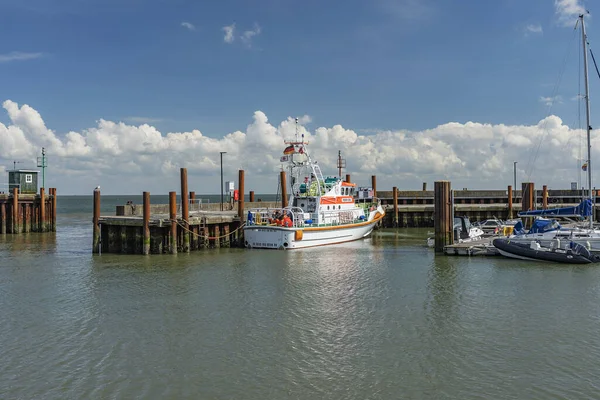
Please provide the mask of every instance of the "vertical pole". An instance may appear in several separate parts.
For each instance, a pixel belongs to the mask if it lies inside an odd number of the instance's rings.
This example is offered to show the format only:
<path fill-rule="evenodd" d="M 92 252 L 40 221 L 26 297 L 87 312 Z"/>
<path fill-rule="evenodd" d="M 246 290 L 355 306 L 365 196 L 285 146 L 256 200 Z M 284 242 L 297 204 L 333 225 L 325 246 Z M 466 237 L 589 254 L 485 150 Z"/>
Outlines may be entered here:
<path fill-rule="evenodd" d="M 177 217 L 176 213 L 177 209 L 176 192 L 172 191 L 173 192 L 169 192 L 169 214 L 171 222 L 170 241 L 170 254 L 177 254 Z"/>
<path fill-rule="evenodd" d="M 244 170 L 239 170 L 239 192 L 238 211 L 238 215 L 240 219 L 240 223 L 244 223 L 245 218 L 244 211 L 244 188 L 245 183 L 244 180 Z"/>
<path fill-rule="evenodd" d="M 348 183 L 352 182 L 351 181 L 351 176 L 350 174 L 346 174 L 346 180 L 344 180 Z"/>
<path fill-rule="evenodd" d="M 427 189 L 427 182 L 423 182 L 422 187 L 422 191 L 426 191 Z"/>
<path fill-rule="evenodd" d="M 543 185 L 543 189 L 542 198 L 543 204 L 542 208 L 545 209 L 549 208 L 548 207 L 548 192 L 547 185 Z"/>
<path fill-rule="evenodd" d="M 12 234 L 19 233 L 19 222 L 18 201 L 18 188 L 14 187 L 13 189 L 12 208 Z"/>
<path fill-rule="evenodd" d="M 53 193 L 52 202 L 52 231 L 56 231 L 57 208 L 57 190 L 56 188 L 52 188 L 52 195 Z"/>
<path fill-rule="evenodd" d="M 513 161 L 513 188 L 515 188 L 515 192 L 517 189 L 517 162 L 515 161 Z M 521 194 L 521 198 L 523 195 L 524 194 Z"/>
<path fill-rule="evenodd" d="M 193 211 L 195 207 L 195 202 L 196 196 L 195 191 L 190 191 L 189 194 L 189 198 L 190 210 Z"/>
<path fill-rule="evenodd" d="M 46 232 L 46 227 L 45 220 L 46 216 L 45 209 L 45 188 L 43 187 L 41 188 L 40 189 L 40 198 L 39 219 L 39 224 L 38 228 L 39 232 Z"/>
<path fill-rule="evenodd" d="M 100 242 L 101 234 L 99 222 L 100 215 L 101 197 L 101 193 L 99 189 L 95 189 L 93 193 L 93 240 L 92 253 L 100 253 Z M 40 192 L 43 193 L 43 187 Z"/>
<path fill-rule="evenodd" d="M 453 212 L 453 207 L 451 199 L 451 186 L 449 181 L 436 181 L 434 184 L 434 206 L 435 246 L 435 252 L 443 252 L 445 246 L 453 243 L 453 220 L 452 216 Z"/>
<path fill-rule="evenodd" d="M 255 198 L 254 195 L 254 191 L 250 191 L 249 194 L 249 202 L 253 203 Z"/>
<path fill-rule="evenodd" d="M 143 247 L 142 251 L 144 255 L 148 255 L 150 252 L 150 231 L 149 227 L 150 213 L 150 192 L 143 192 Z"/>
<path fill-rule="evenodd" d="M 376 198 L 377 196 L 376 180 L 376 176 L 374 175 L 372 175 L 372 182 L 373 194 L 373 198 Z"/>
<path fill-rule="evenodd" d="M 189 229 L 189 206 L 188 191 L 187 172 L 187 168 L 181 168 L 181 197 L 182 217 L 184 224 L 185 228 Z M 184 230 L 183 233 L 183 239 L 182 248 L 183 252 L 189 252 L 189 235 L 188 231 Z"/>
<path fill-rule="evenodd" d="M 513 218 L 513 187 L 510 185 L 508 185 L 508 218 L 511 219 Z"/>
<path fill-rule="evenodd" d="M 393 204 L 394 218 L 394 222 L 393 220 L 394 227 L 397 227 L 398 225 L 398 191 L 397 187 L 393 187 Z"/>
<path fill-rule="evenodd" d="M 287 194 L 287 193 L 286 172 L 284 171 L 280 171 L 280 178 L 282 190 L 282 208 L 288 207 L 287 206 L 287 201 L 288 203 Z"/>
<path fill-rule="evenodd" d="M 220 175 L 221 179 L 220 190 L 220 210 L 223 211 L 223 185 L 224 187 L 223 180 L 223 154 L 226 154 L 226 152 L 220 152 Z"/>
<path fill-rule="evenodd" d="M 587 40 L 584 20 L 584 16 L 583 14 L 579 16 L 581 21 L 581 25 L 583 48 L 584 79 L 585 89 L 586 124 L 587 140 L 587 170 L 588 174 L 589 196 L 592 203 L 592 209 L 595 210 L 595 198 L 592 191 L 592 177 L 591 154 L 591 130 L 590 113 L 588 73 L 587 52 Z M 595 214 L 590 217 L 590 228 L 593 228 L 593 222 L 595 218 Z"/>
<path fill-rule="evenodd" d="M 1 201 L 0 206 L 0 234 L 5 234 L 7 233 L 6 226 L 7 217 L 6 212 L 6 203 Z"/>

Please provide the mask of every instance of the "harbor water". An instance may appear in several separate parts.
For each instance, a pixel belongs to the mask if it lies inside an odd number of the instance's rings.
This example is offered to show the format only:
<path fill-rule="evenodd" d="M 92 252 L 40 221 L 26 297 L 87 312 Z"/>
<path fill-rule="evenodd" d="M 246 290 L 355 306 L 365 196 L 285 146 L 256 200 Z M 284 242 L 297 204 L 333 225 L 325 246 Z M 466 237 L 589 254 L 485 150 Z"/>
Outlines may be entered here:
<path fill-rule="evenodd" d="M 292 251 L 217 249 L 172 256 L 92 255 L 92 196 L 58 196 L 58 232 L 0 237 L 0 399 L 518 399 L 600 399 L 600 267 L 534 263 L 501 258 L 436 256 L 425 244 L 427 229 L 378 230 L 368 239 L 346 244 Z M 103 209 L 109 213 L 132 197 L 103 196 Z"/>

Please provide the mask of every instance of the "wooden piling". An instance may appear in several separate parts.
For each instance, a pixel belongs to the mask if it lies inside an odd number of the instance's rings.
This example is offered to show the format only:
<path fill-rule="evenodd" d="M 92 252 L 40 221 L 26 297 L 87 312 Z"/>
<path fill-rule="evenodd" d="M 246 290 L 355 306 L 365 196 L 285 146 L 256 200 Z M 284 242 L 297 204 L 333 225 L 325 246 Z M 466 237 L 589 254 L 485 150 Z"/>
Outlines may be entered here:
<path fill-rule="evenodd" d="M 443 252 L 445 246 L 453 243 L 453 206 L 451 196 L 451 185 L 449 181 L 436 181 L 434 184 L 434 220 L 435 242 L 435 252 Z"/>
<path fill-rule="evenodd" d="M 7 233 L 6 224 L 7 219 L 6 210 L 6 205 L 3 201 L 1 204 L 0 202 L 0 234 L 5 234 Z"/>
<path fill-rule="evenodd" d="M 254 192 L 255 191 L 250 191 L 249 194 L 249 202 L 252 202 L 250 203 L 254 202 L 254 197 L 255 199 Z"/>
<path fill-rule="evenodd" d="M 11 230 L 12 234 L 19 233 L 19 226 L 18 197 L 19 197 L 18 192 L 18 188 L 14 187 L 16 188 L 13 188 L 12 209 L 12 226 Z"/>
<path fill-rule="evenodd" d="M 548 208 L 548 192 L 547 185 L 543 185 L 542 202 L 542 207 L 544 210 Z"/>
<path fill-rule="evenodd" d="M 188 192 L 187 171 L 186 167 L 180 169 L 181 181 L 181 204 L 183 224 L 185 228 L 189 228 L 189 205 Z M 189 231 L 183 230 L 182 235 L 183 235 L 182 252 L 189 252 Z"/>
<path fill-rule="evenodd" d="M 95 189 L 93 193 L 93 242 L 92 253 L 100 253 L 100 244 L 101 234 L 99 222 L 101 206 L 101 193 L 99 189 Z M 43 193 L 43 187 L 40 192 Z"/>
<path fill-rule="evenodd" d="M 281 201 L 282 207 L 283 208 L 287 207 L 287 200 L 288 202 L 287 195 L 287 189 L 286 176 L 286 172 L 284 171 L 280 171 L 280 179 L 282 191 L 282 197 Z"/>
<path fill-rule="evenodd" d="M 376 180 L 376 176 L 374 175 L 372 175 L 371 180 L 372 180 L 373 198 L 376 198 L 377 196 Z"/>
<path fill-rule="evenodd" d="M 149 227 L 150 213 L 150 192 L 143 192 L 143 244 L 142 253 L 147 256 L 150 252 L 150 231 Z"/>
<path fill-rule="evenodd" d="M 508 191 L 507 189 L 508 195 L 508 216 L 509 218 L 513 218 L 513 189 L 511 185 L 508 185 Z"/>
<path fill-rule="evenodd" d="M 393 187 L 393 216 L 394 214 L 393 226 L 396 227 L 398 226 L 398 192 L 397 187 Z"/>
<path fill-rule="evenodd" d="M 239 170 L 239 178 L 238 176 L 239 182 L 238 181 L 239 191 L 238 212 L 239 219 L 240 217 L 240 223 L 243 224 L 245 220 L 244 209 L 244 188 L 245 190 L 244 184 L 245 186 L 244 177 L 244 170 Z"/>
<path fill-rule="evenodd" d="M 350 174 L 346 174 L 346 177 L 345 182 L 350 183 L 351 181 L 351 176 Z"/>
<path fill-rule="evenodd" d="M 177 207 L 176 192 L 172 191 L 169 194 L 169 217 L 171 221 L 170 240 L 169 246 L 171 254 L 177 254 L 178 249 L 177 248 L 177 216 L 176 211 L 177 213 Z"/>

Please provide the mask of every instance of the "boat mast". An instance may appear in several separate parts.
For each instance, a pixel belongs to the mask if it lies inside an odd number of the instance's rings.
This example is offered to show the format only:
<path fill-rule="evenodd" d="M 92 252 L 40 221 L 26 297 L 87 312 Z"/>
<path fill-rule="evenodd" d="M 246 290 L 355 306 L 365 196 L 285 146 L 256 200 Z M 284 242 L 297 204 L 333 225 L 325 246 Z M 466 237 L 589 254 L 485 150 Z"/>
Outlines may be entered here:
<path fill-rule="evenodd" d="M 586 124 L 587 138 L 587 167 L 589 191 L 589 197 L 592 202 L 592 211 L 594 208 L 594 200 L 592 186 L 591 150 L 591 129 L 590 116 L 589 93 L 588 75 L 587 52 L 587 41 L 584 22 L 584 16 L 582 13 L 579 17 L 581 24 L 583 48 L 584 79 L 585 91 Z M 590 217 L 590 227 L 593 227 L 594 211 Z"/>

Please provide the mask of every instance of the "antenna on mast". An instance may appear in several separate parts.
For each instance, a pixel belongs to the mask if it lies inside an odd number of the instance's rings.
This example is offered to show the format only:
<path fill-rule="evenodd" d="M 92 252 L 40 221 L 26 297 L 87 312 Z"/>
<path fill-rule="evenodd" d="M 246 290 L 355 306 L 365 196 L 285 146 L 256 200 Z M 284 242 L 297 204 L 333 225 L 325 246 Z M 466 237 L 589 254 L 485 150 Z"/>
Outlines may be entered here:
<path fill-rule="evenodd" d="M 298 141 L 298 124 L 299 120 L 297 116 L 295 119 L 295 137 L 297 143 Z"/>
<path fill-rule="evenodd" d="M 341 154 L 341 150 L 338 150 L 338 155 L 337 166 L 339 174 L 340 180 L 342 177 L 342 168 L 345 168 L 346 166 L 346 160 L 342 158 Z"/>

